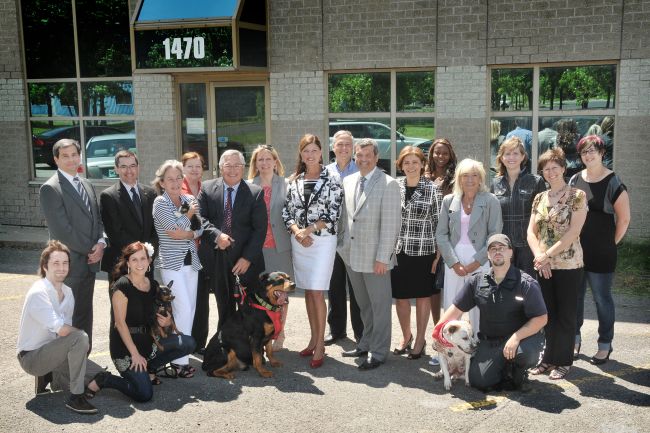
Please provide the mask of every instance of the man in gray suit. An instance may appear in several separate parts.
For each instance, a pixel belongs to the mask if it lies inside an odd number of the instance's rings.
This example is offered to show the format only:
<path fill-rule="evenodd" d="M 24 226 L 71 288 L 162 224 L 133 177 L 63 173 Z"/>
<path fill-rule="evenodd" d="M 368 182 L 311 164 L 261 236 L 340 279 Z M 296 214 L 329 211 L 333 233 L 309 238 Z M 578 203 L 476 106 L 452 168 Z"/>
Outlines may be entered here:
<path fill-rule="evenodd" d="M 95 190 L 92 184 L 84 178 L 79 176 L 77 171 L 81 162 L 81 146 L 75 139 L 60 139 L 53 147 L 54 159 L 59 169 L 40 189 L 40 206 L 47 223 L 50 239 L 59 240 L 70 248 L 70 271 L 64 283 L 72 289 L 75 303 L 71 326 L 85 331 L 89 339 L 89 353 L 92 347 L 93 297 L 96 273 L 99 269 L 105 246 L 104 231 Z"/>
<path fill-rule="evenodd" d="M 374 139 L 361 139 L 356 145 L 356 163 L 360 172 L 348 176 L 342 181 L 345 193 L 344 211 L 341 216 L 340 223 L 338 251 L 346 266 L 353 290 L 359 306 L 364 327 L 363 336 L 354 350 L 343 352 L 343 357 L 367 357 L 358 368 L 362 370 L 375 369 L 384 362 L 390 346 L 391 332 L 391 313 L 392 299 L 390 273 L 395 261 L 394 251 L 401 224 L 400 190 L 397 181 L 377 168 L 378 156 L 378 146 Z"/>

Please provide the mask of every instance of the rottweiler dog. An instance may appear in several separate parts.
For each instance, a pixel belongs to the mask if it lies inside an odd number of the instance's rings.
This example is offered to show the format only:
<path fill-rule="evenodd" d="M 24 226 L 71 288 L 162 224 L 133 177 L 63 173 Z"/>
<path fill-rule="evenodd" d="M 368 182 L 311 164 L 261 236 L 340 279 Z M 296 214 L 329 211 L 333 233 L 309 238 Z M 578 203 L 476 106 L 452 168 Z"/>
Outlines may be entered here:
<path fill-rule="evenodd" d="M 272 338 L 281 331 L 280 308 L 288 302 L 288 294 L 295 290 L 295 284 L 287 274 L 280 272 L 264 273 L 260 277 L 261 284 L 258 290 L 247 294 L 245 299 L 236 312 L 223 323 L 222 327 L 212 338 L 207 346 L 202 367 L 207 372 L 208 376 L 230 379 L 234 378 L 232 371 L 245 369 L 251 364 L 261 376 L 267 378 L 272 377 L 273 373 L 263 367 L 263 356 L 265 352 L 272 367 L 278 367 L 283 364 L 274 358 L 272 348 Z"/>
<path fill-rule="evenodd" d="M 163 346 L 157 341 L 161 338 L 165 338 L 173 333 L 180 334 L 180 333 L 175 324 L 172 308 L 172 302 L 175 297 L 172 293 L 171 288 L 173 284 L 173 279 L 167 286 L 163 285 L 160 285 L 156 294 L 154 302 L 154 309 L 151 321 L 151 335 L 153 338 L 155 343 L 159 350 L 164 350 Z M 170 315 L 172 320 L 171 325 L 163 328 L 158 325 L 156 314 L 164 316 Z"/>

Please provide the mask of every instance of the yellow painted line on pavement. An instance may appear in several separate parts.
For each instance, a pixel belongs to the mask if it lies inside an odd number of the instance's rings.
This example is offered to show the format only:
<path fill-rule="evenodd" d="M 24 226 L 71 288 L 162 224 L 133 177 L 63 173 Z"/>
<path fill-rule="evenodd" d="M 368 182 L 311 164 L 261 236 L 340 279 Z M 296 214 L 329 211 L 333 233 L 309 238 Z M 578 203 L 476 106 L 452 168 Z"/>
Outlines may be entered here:
<path fill-rule="evenodd" d="M 600 381 L 642 372 L 646 370 L 650 369 L 650 363 L 634 367 L 634 366 L 611 372 L 602 372 L 579 379 L 559 381 L 553 383 L 564 389 L 576 388 L 578 385 L 587 383 Z M 459 412 L 479 409 L 487 407 L 493 407 L 500 403 L 510 400 L 507 396 L 512 395 L 517 395 L 514 393 L 506 393 L 503 395 L 495 396 L 491 396 L 483 400 L 462 403 L 450 406 L 449 409 L 453 412 Z M 544 390 L 534 390 L 529 394 L 542 394 Z"/>

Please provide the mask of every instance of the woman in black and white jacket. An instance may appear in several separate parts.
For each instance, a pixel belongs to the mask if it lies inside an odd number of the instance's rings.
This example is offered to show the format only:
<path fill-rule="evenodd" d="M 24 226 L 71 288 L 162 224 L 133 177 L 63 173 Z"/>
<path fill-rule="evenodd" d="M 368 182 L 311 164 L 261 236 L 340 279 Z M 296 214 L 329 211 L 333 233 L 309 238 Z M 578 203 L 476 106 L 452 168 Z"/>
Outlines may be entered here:
<path fill-rule="evenodd" d="M 153 209 L 154 224 L 158 235 L 160 248 L 158 259 L 163 282 L 166 286 L 173 280 L 172 291 L 175 297 L 172 303 L 176 325 L 180 332 L 186 335 L 191 335 L 196 304 L 198 272 L 202 267 L 198 257 L 195 239 L 201 236 L 202 232 L 200 214 L 198 204 L 193 196 L 182 194 L 183 174 L 183 167 L 181 162 L 174 160 L 167 160 L 158 168 L 153 184 L 160 195 L 154 200 Z M 174 361 L 179 377 L 192 377 L 195 371 L 189 364 L 189 358 L 185 356 Z"/>
<path fill-rule="evenodd" d="M 440 190 L 431 180 L 424 176 L 426 158 L 420 148 L 407 146 L 402 149 L 396 162 L 398 169 L 404 172 L 406 177 L 398 179 L 401 195 L 401 209 L 402 221 L 399 236 L 395 248 L 397 263 L 391 274 L 392 294 L 396 301 L 396 310 L 404 339 L 392 353 L 399 355 L 409 352 L 408 359 L 419 359 L 425 351 L 425 335 L 431 308 L 430 298 L 434 289 L 434 275 L 438 258 L 436 254 L 435 233 L 442 198 Z M 409 301 L 416 298 L 416 338 L 412 348 L 413 338 L 410 324 L 411 308 Z"/>

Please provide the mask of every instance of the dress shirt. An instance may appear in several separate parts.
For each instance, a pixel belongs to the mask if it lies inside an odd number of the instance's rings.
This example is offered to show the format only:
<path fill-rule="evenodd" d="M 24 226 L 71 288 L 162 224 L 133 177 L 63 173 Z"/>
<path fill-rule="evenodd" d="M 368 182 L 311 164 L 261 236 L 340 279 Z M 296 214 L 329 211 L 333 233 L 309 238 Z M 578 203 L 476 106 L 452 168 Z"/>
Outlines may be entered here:
<path fill-rule="evenodd" d="M 224 180 L 223 185 L 223 194 L 224 200 L 223 205 L 224 211 L 226 210 L 228 195 L 228 188 L 233 188 L 232 195 L 232 206 L 234 210 L 234 208 L 235 202 L 238 189 L 241 183 L 241 181 L 235 185 L 233 186 L 228 185 Z"/>
<path fill-rule="evenodd" d="M 60 302 L 56 290 L 49 280 L 42 278 L 34 283 L 26 295 L 20 322 L 17 346 L 17 352 L 35 350 L 57 338 L 57 334 L 63 325 L 72 325 L 72 318 L 74 307 L 74 297 L 71 289 L 63 283 L 62 288 L 64 298 Z"/>
<path fill-rule="evenodd" d="M 341 171 L 336 161 L 326 166 L 327 169 L 332 173 L 338 174 L 341 180 L 341 181 L 347 176 L 355 173 L 359 171 L 358 167 L 353 159 L 348 163 Z"/>
<path fill-rule="evenodd" d="M 142 197 L 140 196 L 139 189 L 137 185 L 137 182 L 135 185 L 131 185 L 127 184 L 124 182 L 120 181 L 121 183 L 129 193 L 131 199 L 132 201 L 134 199 L 132 190 L 130 189 L 135 188 L 135 194 L 137 194 L 139 199 L 142 203 Z"/>

